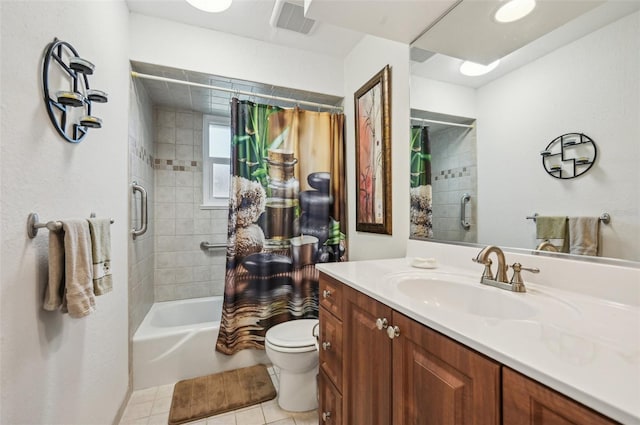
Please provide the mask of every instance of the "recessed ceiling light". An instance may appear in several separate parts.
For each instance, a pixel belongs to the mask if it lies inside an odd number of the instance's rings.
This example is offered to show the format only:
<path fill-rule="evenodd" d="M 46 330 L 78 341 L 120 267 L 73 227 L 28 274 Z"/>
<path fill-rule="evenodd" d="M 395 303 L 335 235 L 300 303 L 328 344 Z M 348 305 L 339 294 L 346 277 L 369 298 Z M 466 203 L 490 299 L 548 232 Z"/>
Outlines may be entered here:
<path fill-rule="evenodd" d="M 478 76 L 483 75 L 491 71 L 497 67 L 500 61 L 501 60 L 497 60 L 487 65 L 483 65 L 469 61 L 464 61 L 461 65 L 459 70 L 463 75 L 470 76 Z"/>
<path fill-rule="evenodd" d="M 502 23 L 507 23 L 517 21 L 532 12 L 536 5 L 536 0 L 510 0 L 499 8 L 494 15 L 495 21 Z"/>
<path fill-rule="evenodd" d="M 232 0 L 186 0 L 189 4 L 198 9 L 207 12 L 216 13 L 224 11 L 230 7 Z"/>

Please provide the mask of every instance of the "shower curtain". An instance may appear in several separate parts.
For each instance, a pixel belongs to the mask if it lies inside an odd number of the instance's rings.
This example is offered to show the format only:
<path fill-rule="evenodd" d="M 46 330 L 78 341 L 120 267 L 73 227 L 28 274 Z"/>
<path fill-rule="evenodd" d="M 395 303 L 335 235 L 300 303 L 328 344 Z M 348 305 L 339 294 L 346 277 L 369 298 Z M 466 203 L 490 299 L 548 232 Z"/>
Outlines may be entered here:
<path fill-rule="evenodd" d="M 229 355 L 246 348 L 263 349 L 266 330 L 279 323 L 297 319 L 318 317 L 318 274 L 314 263 L 346 261 L 346 204 L 343 127 L 345 115 L 297 109 L 288 109 L 234 99 L 231 105 L 232 142 L 226 274 L 222 319 L 216 349 Z"/>
<path fill-rule="evenodd" d="M 433 238 L 432 215 L 432 197 L 431 174 L 431 159 L 429 135 L 429 126 L 413 126 L 411 130 L 411 158 L 410 199 L 410 237 Z"/>

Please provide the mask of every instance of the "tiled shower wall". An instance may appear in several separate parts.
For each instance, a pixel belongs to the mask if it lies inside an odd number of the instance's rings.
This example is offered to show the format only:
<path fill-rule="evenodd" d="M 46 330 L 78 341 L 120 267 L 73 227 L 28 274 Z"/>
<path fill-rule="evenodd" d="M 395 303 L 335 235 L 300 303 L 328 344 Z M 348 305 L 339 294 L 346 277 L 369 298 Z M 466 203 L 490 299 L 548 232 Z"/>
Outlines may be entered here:
<path fill-rule="evenodd" d="M 154 182 L 154 174 L 153 165 L 154 161 L 153 128 L 153 107 L 143 85 L 138 81 L 132 81 L 130 93 L 129 132 L 128 140 L 129 146 L 129 182 L 136 181 L 148 191 L 149 218 L 153 215 Z M 130 338 L 142 321 L 154 301 L 154 223 L 150 221 L 147 232 L 134 240 L 131 236 L 128 243 L 129 295 L 129 332 Z M 133 193 L 129 190 L 129 221 L 127 225 L 140 227 L 140 197 L 138 193 L 134 199 Z"/>
<path fill-rule="evenodd" d="M 159 107 L 155 108 L 154 132 L 156 157 L 154 162 L 155 176 L 155 279 L 155 302 L 218 295 L 223 295 L 225 267 L 225 248 L 206 251 L 200 249 L 201 240 L 216 243 L 226 243 L 228 209 L 202 209 L 202 140 L 203 118 L 201 113 Z"/>
<path fill-rule="evenodd" d="M 433 227 L 434 239 L 453 241 L 477 242 L 477 201 L 476 128 L 468 129 L 456 127 L 452 127 L 430 134 L 432 162 L 433 218 Z M 461 213 L 461 199 L 465 192 L 471 197 L 467 207 L 466 219 L 471 225 L 469 230 L 463 229 L 460 223 Z"/>

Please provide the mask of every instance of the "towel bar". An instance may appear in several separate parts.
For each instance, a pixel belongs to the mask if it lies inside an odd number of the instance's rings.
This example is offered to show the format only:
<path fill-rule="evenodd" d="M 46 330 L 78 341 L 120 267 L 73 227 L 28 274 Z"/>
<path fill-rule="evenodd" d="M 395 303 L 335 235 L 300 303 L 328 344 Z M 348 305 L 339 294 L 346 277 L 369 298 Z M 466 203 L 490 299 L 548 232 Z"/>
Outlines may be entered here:
<path fill-rule="evenodd" d="M 27 233 L 30 239 L 35 238 L 40 228 L 45 228 L 50 231 L 54 231 L 56 232 L 62 230 L 62 222 L 58 221 L 39 222 L 39 217 L 37 213 L 29 213 L 27 224 Z M 92 218 L 96 216 L 92 212 L 90 216 Z M 109 221 L 113 224 L 115 220 L 111 219 Z"/>
<path fill-rule="evenodd" d="M 611 218 L 610 214 L 605 212 L 599 218 L 600 221 L 605 224 L 609 224 L 611 220 Z M 534 221 L 534 223 L 539 215 L 538 213 L 535 213 L 531 216 L 526 216 L 526 219 L 530 219 Z"/>
<path fill-rule="evenodd" d="M 215 243 L 213 244 L 206 241 L 202 241 L 200 244 L 200 248 L 204 250 L 215 249 L 220 249 L 225 248 L 225 250 L 227 246 L 226 243 Z"/>

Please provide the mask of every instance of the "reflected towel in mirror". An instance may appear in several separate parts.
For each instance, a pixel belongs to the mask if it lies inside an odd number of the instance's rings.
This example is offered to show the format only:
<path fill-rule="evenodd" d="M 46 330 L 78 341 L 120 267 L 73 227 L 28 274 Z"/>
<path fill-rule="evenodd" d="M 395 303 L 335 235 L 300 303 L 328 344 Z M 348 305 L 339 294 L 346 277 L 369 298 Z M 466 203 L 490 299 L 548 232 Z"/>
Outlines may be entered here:
<path fill-rule="evenodd" d="M 569 242 L 570 248 L 569 252 L 572 254 L 596 256 L 598 252 L 598 241 L 600 217 L 569 217 Z"/>
<path fill-rule="evenodd" d="M 565 216 L 536 216 L 536 236 L 538 244 L 545 241 L 548 241 L 554 245 L 559 252 L 569 252 L 568 238 L 567 217 Z"/>

